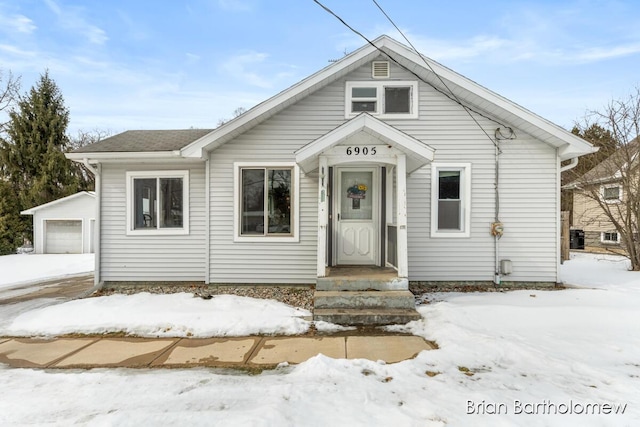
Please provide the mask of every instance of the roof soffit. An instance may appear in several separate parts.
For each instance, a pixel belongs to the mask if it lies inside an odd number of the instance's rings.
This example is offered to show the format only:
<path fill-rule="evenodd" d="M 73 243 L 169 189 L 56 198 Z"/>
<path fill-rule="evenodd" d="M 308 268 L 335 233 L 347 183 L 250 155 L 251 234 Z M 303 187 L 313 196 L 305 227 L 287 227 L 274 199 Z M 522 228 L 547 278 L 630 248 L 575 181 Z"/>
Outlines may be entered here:
<path fill-rule="evenodd" d="M 303 171 L 307 173 L 317 168 L 318 158 L 323 153 L 351 138 L 357 138 L 359 133 L 365 133 L 393 147 L 407 155 L 408 159 L 408 172 L 410 173 L 433 160 L 435 150 L 431 147 L 419 140 L 365 113 L 361 114 L 339 126 L 321 137 L 303 147 L 295 152 L 296 161 Z"/>

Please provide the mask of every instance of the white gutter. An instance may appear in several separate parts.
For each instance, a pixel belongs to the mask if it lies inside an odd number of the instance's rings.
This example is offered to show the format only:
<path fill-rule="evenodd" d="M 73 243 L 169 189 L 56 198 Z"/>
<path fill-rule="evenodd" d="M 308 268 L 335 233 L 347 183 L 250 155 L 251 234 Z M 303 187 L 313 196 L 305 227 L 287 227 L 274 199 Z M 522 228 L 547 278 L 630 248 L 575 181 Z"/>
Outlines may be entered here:
<path fill-rule="evenodd" d="M 577 166 L 579 159 L 578 157 L 575 157 L 571 159 L 570 163 L 566 165 L 561 167 L 560 170 L 561 173 L 568 170 L 572 169 L 576 166 Z"/>

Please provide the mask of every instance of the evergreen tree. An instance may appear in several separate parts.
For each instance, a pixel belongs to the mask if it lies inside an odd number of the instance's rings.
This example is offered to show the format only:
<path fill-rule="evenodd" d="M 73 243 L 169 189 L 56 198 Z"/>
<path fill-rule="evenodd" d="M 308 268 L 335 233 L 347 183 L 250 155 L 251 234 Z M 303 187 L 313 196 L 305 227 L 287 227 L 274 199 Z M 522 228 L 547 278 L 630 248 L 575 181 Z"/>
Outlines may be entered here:
<path fill-rule="evenodd" d="M 23 244 L 22 238 L 24 225 L 20 217 L 17 197 L 8 183 L 0 179 L 0 255 L 5 255 L 15 253 L 17 247 Z"/>
<path fill-rule="evenodd" d="M 0 164 L 2 168 L 2 175 L 18 199 L 18 212 L 66 196 L 77 191 L 79 185 L 78 176 L 73 172 L 71 162 L 63 156 L 70 142 L 65 132 L 69 121 L 69 111 L 64 105 L 63 97 L 54 81 L 45 73 L 29 93 L 19 99 L 17 107 L 9 113 L 9 121 L 6 127 L 6 136 L 0 139 Z M 31 239 L 32 226 L 30 217 L 23 217 L 21 230 L 26 232 L 24 237 Z"/>

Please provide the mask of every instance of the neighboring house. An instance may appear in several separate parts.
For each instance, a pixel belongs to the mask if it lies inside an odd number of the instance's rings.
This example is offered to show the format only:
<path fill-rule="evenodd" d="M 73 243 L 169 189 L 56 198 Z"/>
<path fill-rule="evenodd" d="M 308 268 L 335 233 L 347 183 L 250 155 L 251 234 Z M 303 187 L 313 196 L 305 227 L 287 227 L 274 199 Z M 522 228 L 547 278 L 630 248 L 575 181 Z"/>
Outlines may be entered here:
<path fill-rule="evenodd" d="M 627 211 L 627 205 L 629 194 L 625 194 L 625 183 L 629 183 L 633 178 L 628 175 L 631 170 L 628 165 L 637 163 L 638 142 L 632 141 L 629 145 L 623 146 L 578 179 L 564 186 L 563 190 L 572 191 L 572 234 L 583 236 L 585 246 L 572 249 L 584 249 L 588 251 L 602 251 L 625 252 L 625 245 L 612 220 L 623 221 L 627 218 L 632 218 L 638 212 Z"/>
<path fill-rule="evenodd" d="M 96 196 L 94 192 L 83 191 L 21 212 L 22 215 L 33 215 L 33 240 L 34 252 L 40 254 L 68 254 L 94 253 L 94 238 L 96 203 Z"/>
<path fill-rule="evenodd" d="M 316 284 L 334 272 L 333 266 L 350 265 L 394 268 L 389 288 L 407 289 L 408 281 L 474 283 L 510 282 L 555 284 L 558 280 L 560 236 L 560 162 L 593 152 L 591 144 L 384 35 L 216 129 L 127 131 L 67 154 L 68 158 L 86 165 L 95 171 L 97 200 L 96 282 L 195 281 L 210 284 Z"/>

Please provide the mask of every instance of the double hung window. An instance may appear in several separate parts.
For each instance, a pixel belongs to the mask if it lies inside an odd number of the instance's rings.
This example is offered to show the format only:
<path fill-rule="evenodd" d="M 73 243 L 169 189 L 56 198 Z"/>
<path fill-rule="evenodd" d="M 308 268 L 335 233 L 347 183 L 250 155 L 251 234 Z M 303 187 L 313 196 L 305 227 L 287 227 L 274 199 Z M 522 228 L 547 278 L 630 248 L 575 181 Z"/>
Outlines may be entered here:
<path fill-rule="evenodd" d="M 432 164 L 432 195 L 431 236 L 436 237 L 469 237 L 470 233 L 470 172 L 471 168 L 470 164 Z"/>

